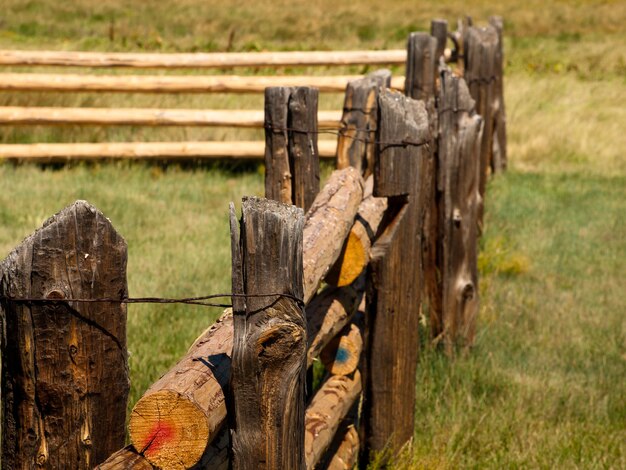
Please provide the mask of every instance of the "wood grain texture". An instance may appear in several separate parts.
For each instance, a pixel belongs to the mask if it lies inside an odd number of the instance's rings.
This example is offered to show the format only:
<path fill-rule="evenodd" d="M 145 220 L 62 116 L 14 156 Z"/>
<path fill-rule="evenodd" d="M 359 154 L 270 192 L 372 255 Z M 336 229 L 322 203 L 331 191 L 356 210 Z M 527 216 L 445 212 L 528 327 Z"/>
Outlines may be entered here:
<path fill-rule="evenodd" d="M 126 406 L 129 388 L 126 342 L 126 305 L 118 303 L 93 303 L 61 302 L 57 304 L 21 303 L 2 301 L 2 316 L 5 329 L 2 356 L 3 445 L 2 452 L 2 468 L 63 468 L 88 469 L 105 460 L 110 454 L 124 445 Z M 123 298 L 127 296 L 126 271 L 127 245 L 102 213 L 85 201 L 77 201 L 45 222 L 43 226 L 10 253 L 0 266 L 1 272 L 0 291 L 3 296 L 18 298 L 66 299 L 73 298 Z"/>
<path fill-rule="evenodd" d="M 337 156 L 337 168 L 340 169 L 349 166 L 355 167 L 366 177 L 373 172 L 374 137 L 378 118 L 377 111 L 378 94 L 381 87 L 391 87 L 391 72 L 387 70 L 379 70 L 360 79 L 349 82 L 346 88 L 340 134 L 338 139 Z"/>
<path fill-rule="evenodd" d="M 360 444 L 358 433 L 355 427 L 352 425 L 347 427 L 345 433 L 341 436 L 341 440 L 337 449 L 331 458 L 326 468 L 328 470 L 352 470 L 356 464 L 359 456 Z"/>
<path fill-rule="evenodd" d="M 317 88 L 322 92 L 331 92 L 344 93 L 348 82 L 362 78 L 358 75 L 340 76 L 310 76 L 280 75 L 270 76 L 204 75 L 200 76 L 192 75 L 181 76 L 171 75 L 162 76 L 146 75 L 94 75 L 27 73 L 0 73 L 0 90 L 15 92 L 35 91 L 48 92 L 101 92 L 124 93 L 264 93 L 267 87 L 285 87 L 312 86 Z M 392 77 L 390 87 L 399 90 L 404 89 L 404 76 Z"/>
<path fill-rule="evenodd" d="M 290 97 L 288 107 L 289 158 L 292 177 L 292 203 L 306 211 L 310 208 L 319 191 L 320 184 L 318 138 L 318 125 L 317 120 L 319 91 L 315 88 L 305 87 L 300 87 L 293 89 Z"/>
<path fill-rule="evenodd" d="M 374 194 L 389 197 L 389 213 L 391 220 L 372 248 L 371 277 L 368 311 L 369 332 L 368 371 L 363 414 L 366 437 L 364 456 L 371 450 L 381 450 L 388 447 L 397 452 L 414 434 L 415 379 L 419 345 L 418 329 L 422 287 L 421 262 L 421 232 L 423 227 L 424 187 L 426 163 L 429 149 L 424 145 L 390 146 L 382 143 L 377 146 L 377 169 L 375 173 Z M 407 139 L 418 142 L 429 142 L 431 138 L 427 112 L 423 102 L 413 100 L 397 93 L 384 91 L 379 98 L 380 119 L 377 138 L 381 142 L 391 142 Z"/>
<path fill-rule="evenodd" d="M 139 53 L 117 52 L 39 51 L 0 50 L 0 65 L 103 67 L 160 68 L 211 68 L 323 65 L 351 65 L 368 64 L 372 65 L 389 64 L 404 64 L 404 50 L 357 51 L 304 51 L 268 52 L 210 53 Z"/>
<path fill-rule="evenodd" d="M 422 227 L 422 261 L 424 280 L 424 304 L 427 304 L 432 333 L 435 337 L 440 332 L 442 303 L 442 287 L 440 275 L 440 254 L 441 224 L 439 209 L 443 188 L 443 178 L 440 170 L 441 164 L 438 160 L 437 141 L 435 137 L 427 155 L 424 185 L 422 191 L 425 199 L 424 220 Z M 409 97 L 424 101 L 428 115 L 431 135 L 436 136 L 439 116 L 442 111 L 436 107 L 438 68 L 439 62 L 445 60 L 442 56 L 447 38 L 447 23 L 442 20 L 431 22 L 431 29 L 437 36 L 430 36 L 425 33 L 412 33 L 409 38 L 407 70 L 406 93 Z"/>
<path fill-rule="evenodd" d="M 485 196 L 486 183 L 493 158 L 494 120 L 496 97 L 497 64 L 496 59 L 498 51 L 498 32 L 492 25 L 483 28 L 469 27 L 466 34 L 465 55 L 465 77 L 471 96 L 476 101 L 476 111 L 483 119 L 483 130 L 481 143 L 479 185 L 481 200 L 479 207 L 479 227 L 482 231 L 483 210 L 483 203 Z"/>
<path fill-rule="evenodd" d="M 306 215 L 306 221 L 304 231 L 304 300 L 308 303 L 316 292 L 321 282 L 337 259 L 342 249 L 343 243 L 349 233 L 363 197 L 363 181 L 359 172 L 353 166 L 340 170 L 336 170 L 332 173 L 324 187 L 317 196 Z"/>
<path fill-rule="evenodd" d="M 237 469 L 304 469 L 304 433 L 306 354 L 306 330 L 303 306 L 289 297 L 233 297 L 234 337 L 230 389 L 233 411 L 229 414 L 232 449 L 232 468 Z M 304 223 L 303 210 L 268 199 L 244 198 L 242 204 L 241 237 L 234 222 L 234 209 L 231 205 L 231 238 L 233 249 L 233 293 L 251 295 L 274 293 L 286 294 L 301 299 L 303 295 L 302 274 L 302 235 Z"/>
<path fill-rule="evenodd" d="M 306 469 L 314 469 L 330 445 L 341 423 L 357 400 L 362 388 L 360 375 L 357 370 L 353 376 L 330 376 L 316 393 L 306 411 L 305 426 L 305 445 Z"/>
<path fill-rule="evenodd" d="M 265 197 L 288 204 L 293 203 L 292 174 L 289 156 L 289 139 L 288 126 L 289 100 L 293 89 L 286 87 L 272 87 L 266 89 L 264 105 L 265 109 Z"/>
<path fill-rule="evenodd" d="M 441 76 L 445 85 L 441 88 L 439 99 L 442 107 L 455 109 L 443 114 L 440 122 L 439 149 L 443 164 L 444 182 L 442 260 L 443 300 L 443 324 L 444 344 L 447 352 L 452 353 L 455 347 L 470 346 L 473 342 L 476 320 L 479 305 L 478 273 L 477 269 L 478 229 L 480 154 L 482 119 L 476 114 L 475 105 L 464 80 L 453 75 L 448 69 L 444 69 Z"/>
<path fill-rule="evenodd" d="M 96 467 L 96 470 L 154 470 L 154 467 L 140 454 L 136 450 L 133 446 L 128 446 L 111 455 L 106 461 Z"/>
<path fill-rule="evenodd" d="M 431 21 L 430 35 L 436 39 L 437 45 L 435 55 L 435 60 L 437 64 L 442 56 L 446 60 L 446 47 L 448 39 L 448 22 L 443 19 L 435 19 Z"/>
<path fill-rule="evenodd" d="M 105 126 L 110 125 L 163 126 L 191 126 L 253 128 L 264 128 L 264 111 L 232 110 L 165 109 L 141 108 L 79 108 L 57 107 L 32 107 L 0 106 L 0 125 L 65 125 L 76 124 Z M 320 111 L 318 115 L 318 121 L 321 126 L 338 128 L 342 113 L 331 111 Z"/>

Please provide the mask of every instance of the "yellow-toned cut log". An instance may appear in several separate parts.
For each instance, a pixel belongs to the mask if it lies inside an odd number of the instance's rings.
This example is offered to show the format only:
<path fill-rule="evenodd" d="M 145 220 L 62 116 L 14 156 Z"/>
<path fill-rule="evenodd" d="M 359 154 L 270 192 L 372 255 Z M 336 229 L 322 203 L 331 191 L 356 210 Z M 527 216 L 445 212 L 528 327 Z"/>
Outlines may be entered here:
<path fill-rule="evenodd" d="M 305 453 L 307 469 L 313 469 L 330 445 L 341 422 L 355 403 L 362 389 L 360 374 L 357 370 L 353 377 L 345 376 L 331 376 L 322 386 L 315 395 L 306 411 L 305 420 Z"/>
<path fill-rule="evenodd" d="M 365 196 L 359 207 L 357 215 L 341 253 L 337 261 L 327 275 L 324 281 L 335 286 L 345 286 L 351 284 L 364 270 L 370 259 L 370 250 L 387 207 L 387 198 L 374 197 L 372 193 L 373 179 L 370 175 L 366 182 L 365 189 Z"/>
<path fill-rule="evenodd" d="M 321 353 L 320 358 L 325 367 L 331 374 L 338 375 L 346 375 L 352 373 L 358 366 L 363 346 L 363 341 L 360 327 L 353 323 L 344 328 L 340 335 L 333 338 Z"/>

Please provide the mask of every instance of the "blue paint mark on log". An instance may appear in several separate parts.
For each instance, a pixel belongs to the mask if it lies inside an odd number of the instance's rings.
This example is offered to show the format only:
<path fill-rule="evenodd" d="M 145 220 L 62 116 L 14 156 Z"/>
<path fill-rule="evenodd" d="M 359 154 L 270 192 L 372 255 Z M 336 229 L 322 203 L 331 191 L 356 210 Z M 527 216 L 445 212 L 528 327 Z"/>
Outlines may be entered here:
<path fill-rule="evenodd" d="M 341 363 L 342 364 L 346 362 L 349 358 L 350 354 L 349 351 L 342 347 L 338 347 L 335 358 L 335 362 Z"/>

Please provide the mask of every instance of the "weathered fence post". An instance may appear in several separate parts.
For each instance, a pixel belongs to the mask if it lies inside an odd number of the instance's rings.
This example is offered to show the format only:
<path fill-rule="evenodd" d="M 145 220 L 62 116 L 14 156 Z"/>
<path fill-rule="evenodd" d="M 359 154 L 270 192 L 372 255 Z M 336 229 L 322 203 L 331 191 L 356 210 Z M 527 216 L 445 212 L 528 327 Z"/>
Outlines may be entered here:
<path fill-rule="evenodd" d="M 126 272 L 127 250 L 126 243 L 103 214 L 85 201 L 78 201 L 48 220 L 43 227 L 22 242 L 1 264 L 0 292 L 5 335 L 2 356 L 2 438 L 2 468 L 59 468 L 90 469 L 124 445 L 126 406 L 129 388 L 126 342 L 126 305 L 118 302 L 77 302 L 70 299 L 123 298 L 127 296 Z M 51 304 L 37 299 L 58 301 Z"/>
<path fill-rule="evenodd" d="M 432 336 L 436 337 L 441 330 L 442 290 L 440 275 L 440 261 L 441 216 L 440 211 L 442 187 L 441 163 L 437 158 L 436 140 L 438 116 L 436 105 L 436 90 L 438 65 L 444 49 L 447 37 L 447 23 L 442 20 L 432 22 L 431 29 L 437 34 L 436 38 L 425 33 L 412 33 L 409 37 L 407 51 L 407 70 L 405 86 L 405 94 L 414 99 L 424 101 L 429 118 L 429 126 L 434 140 L 427 154 L 425 174 L 425 186 L 423 190 L 425 214 L 422 235 L 423 240 L 421 253 L 424 279 L 424 303 L 428 302 L 428 313 Z"/>
<path fill-rule="evenodd" d="M 476 102 L 476 112 L 483 117 L 483 133 L 481 143 L 479 185 L 481 200 L 479 208 L 479 227 L 482 228 L 483 208 L 488 169 L 492 166 L 493 153 L 494 121 L 497 69 L 496 58 L 498 43 L 498 33 L 492 25 L 483 28 L 469 27 L 466 33 L 464 48 L 465 77 L 471 96 Z"/>
<path fill-rule="evenodd" d="M 507 155 L 506 117 L 503 85 L 504 62 L 503 51 L 503 17 L 495 16 L 490 18 L 489 23 L 496 29 L 498 36 L 498 45 L 496 49 L 495 66 L 495 92 L 494 115 L 494 126 L 493 155 L 491 165 L 492 172 L 496 173 L 505 170 L 508 164 Z"/>
<path fill-rule="evenodd" d="M 350 166 L 357 168 L 365 177 L 373 173 L 374 162 L 373 158 L 374 150 L 374 140 L 378 115 L 377 109 L 378 95 L 381 88 L 389 88 L 391 81 L 391 71 L 383 69 L 374 72 L 363 78 L 349 82 L 346 88 L 340 134 L 338 139 L 337 154 L 337 168 L 341 169 Z"/>
<path fill-rule="evenodd" d="M 317 132 L 318 92 L 317 88 L 301 87 L 294 88 L 284 87 L 272 87 L 265 90 L 265 131 L 266 139 L 265 162 L 266 166 L 265 177 L 265 193 L 267 198 L 294 205 L 308 210 L 319 191 L 319 155 L 317 143 Z"/>
<path fill-rule="evenodd" d="M 377 134 L 377 156 L 375 170 L 374 196 L 387 196 L 393 218 L 372 248 L 372 285 L 369 297 L 370 336 L 369 363 L 364 406 L 366 449 L 380 451 L 389 446 L 395 452 L 413 437 L 414 426 L 415 383 L 419 343 L 418 330 L 422 282 L 420 257 L 412 255 L 421 252 L 420 233 L 422 229 L 423 197 L 425 169 L 431 138 L 427 113 L 423 103 L 407 98 L 400 94 L 384 90 L 379 97 L 379 122 Z"/>
<path fill-rule="evenodd" d="M 303 306 L 298 299 L 303 299 L 302 239 L 304 222 L 303 210 L 266 199 L 244 198 L 242 207 L 241 234 L 238 229 L 233 206 L 231 206 L 231 236 L 233 256 L 233 295 L 234 333 L 230 388 L 232 410 L 230 414 L 233 469 L 304 469 L 304 437 L 305 381 L 307 341 Z"/>
<path fill-rule="evenodd" d="M 442 71 L 442 86 L 439 93 L 440 107 L 443 111 L 440 118 L 439 149 L 444 179 L 442 259 L 443 303 L 443 324 L 444 342 L 447 353 L 451 353 L 455 346 L 467 346 L 472 344 L 478 308 L 477 237 L 478 226 L 477 221 L 480 196 L 478 189 L 480 165 L 480 150 L 482 119 L 476 113 L 475 104 L 463 79 L 455 76 L 445 67 Z"/>

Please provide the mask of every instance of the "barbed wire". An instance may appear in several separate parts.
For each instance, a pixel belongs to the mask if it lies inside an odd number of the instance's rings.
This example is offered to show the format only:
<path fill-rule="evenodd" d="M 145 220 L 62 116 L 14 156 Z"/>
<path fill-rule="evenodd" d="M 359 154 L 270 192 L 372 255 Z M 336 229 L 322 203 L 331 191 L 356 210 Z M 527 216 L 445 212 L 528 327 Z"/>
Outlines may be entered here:
<path fill-rule="evenodd" d="M 305 304 L 304 300 L 296 296 L 285 293 L 238 294 L 230 293 L 217 293 L 198 297 L 176 298 L 148 297 L 128 297 L 116 298 L 112 297 L 94 298 L 46 298 L 24 297 L 0 296 L 0 301 L 10 303 L 41 304 L 85 303 L 106 303 L 129 304 L 183 304 L 209 307 L 230 308 L 232 304 L 208 302 L 210 300 L 220 298 L 265 298 L 270 297 L 287 298 L 296 302 L 302 308 Z"/>

